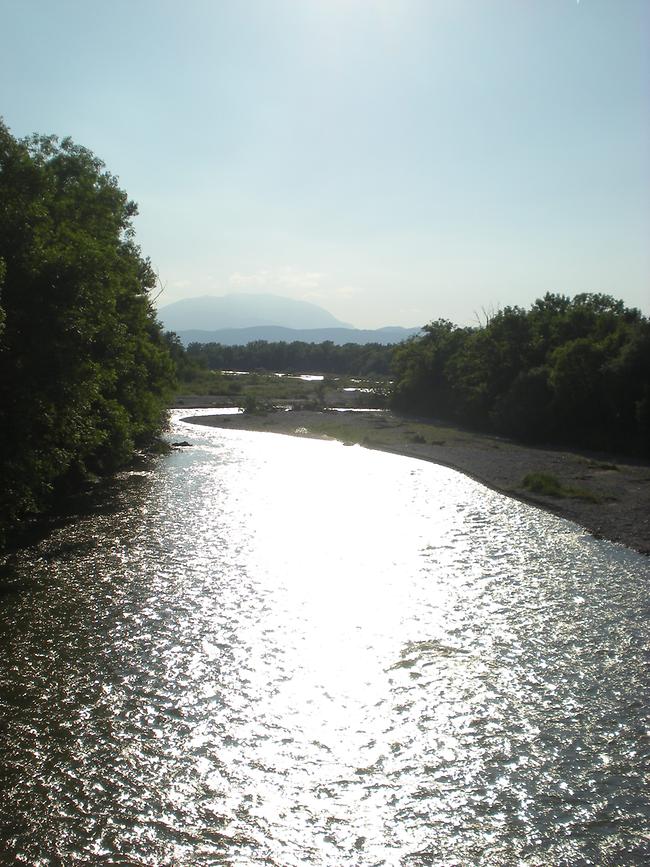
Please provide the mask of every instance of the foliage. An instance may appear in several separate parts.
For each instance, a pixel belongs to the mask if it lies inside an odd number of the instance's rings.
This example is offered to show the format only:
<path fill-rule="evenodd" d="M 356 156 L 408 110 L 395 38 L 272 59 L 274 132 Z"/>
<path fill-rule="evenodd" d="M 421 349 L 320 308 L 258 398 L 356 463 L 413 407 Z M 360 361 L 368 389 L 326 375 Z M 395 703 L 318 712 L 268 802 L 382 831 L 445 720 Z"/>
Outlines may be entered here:
<path fill-rule="evenodd" d="M 529 491 L 549 496 L 554 496 L 558 497 L 563 496 L 562 486 L 557 477 L 547 473 L 538 472 L 528 474 L 523 478 L 522 486 Z"/>
<path fill-rule="evenodd" d="M 650 322 L 638 310 L 626 308 L 623 302 L 602 294 L 580 294 L 571 299 L 563 295 L 549 293 L 526 310 L 514 306 L 503 309 L 478 328 L 460 328 L 443 319 L 429 324 L 422 335 L 395 347 L 393 359 L 394 383 L 392 402 L 395 408 L 536 442 L 559 443 L 643 455 L 650 455 Z"/>
<path fill-rule="evenodd" d="M 17 141 L 0 121 L 0 268 L 3 329 L 0 338 L 0 429 L 4 432 L 1 457 L 0 524 L 6 527 L 27 514 L 41 510 L 59 493 L 98 473 L 110 472 L 127 462 L 136 448 L 146 446 L 160 430 L 165 414 L 166 399 L 173 381 L 173 365 L 148 297 L 156 278 L 134 241 L 132 222 L 137 208 L 93 153 L 67 140 L 39 136 Z"/>
<path fill-rule="evenodd" d="M 201 344 L 192 342 L 187 348 L 185 365 L 196 369 L 252 371 L 256 370 L 292 373 L 318 373 L 347 374 L 360 376 L 375 375 L 387 375 L 390 369 L 393 347 L 380 344 L 347 344 L 339 346 L 330 341 L 319 343 L 309 343 L 301 341 L 285 342 L 270 342 L 259 340 L 240 346 L 228 346 L 216 343 Z"/>
<path fill-rule="evenodd" d="M 581 499 L 596 503 L 601 501 L 599 497 L 591 492 L 584 489 L 562 485 L 560 481 L 552 474 L 540 472 L 527 474 L 524 478 L 522 484 L 523 488 L 534 493 L 560 498 L 569 497 Z"/>
<path fill-rule="evenodd" d="M 329 406 L 353 406 L 357 408 L 386 408 L 390 383 L 386 377 L 364 377 L 341 375 L 327 375 L 311 379 L 292 374 L 222 370 L 211 370 L 187 360 L 187 353 L 186 358 L 178 367 L 178 392 L 175 400 L 182 404 L 188 395 L 210 396 L 215 404 L 243 406 L 247 397 L 251 397 L 268 406 L 276 404 L 290 404 L 295 407 L 317 409 Z"/>
<path fill-rule="evenodd" d="M 243 402 L 243 412 L 247 414 L 256 415 L 264 415 L 271 410 L 267 405 L 261 402 L 255 397 L 251 395 L 247 395 Z"/>

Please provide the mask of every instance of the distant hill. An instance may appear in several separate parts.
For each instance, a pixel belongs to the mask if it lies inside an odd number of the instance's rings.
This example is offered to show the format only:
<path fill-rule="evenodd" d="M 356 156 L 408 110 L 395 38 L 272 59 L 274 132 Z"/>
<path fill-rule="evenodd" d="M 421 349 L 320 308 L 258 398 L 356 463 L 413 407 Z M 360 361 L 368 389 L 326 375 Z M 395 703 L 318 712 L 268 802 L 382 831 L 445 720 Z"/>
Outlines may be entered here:
<path fill-rule="evenodd" d="M 231 328 L 208 331 L 195 329 L 181 330 L 176 331 L 185 347 L 192 342 L 203 343 L 215 342 L 224 345 L 245 345 L 256 340 L 265 340 L 271 342 L 287 342 L 300 341 L 314 343 L 330 341 L 337 345 L 348 343 L 364 344 L 369 343 L 394 344 L 421 333 L 421 328 L 386 327 L 373 330 L 365 330 L 349 328 L 327 328 L 297 329 L 278 326 L 257 326 L 246 328 Z"/>
<path fill-rule="evenodd" d="M 238 294 L 218 296 L 206 296 L 189 298 L 163 306 L 158 311 L 158 316 L 165 329 L 178 333 L 199 328 L 208 331 L 266 326 L 280 326 L 293 329 L 350 328 L 349 324 L 341 321 L 316 304 L 270 294 Z"/>

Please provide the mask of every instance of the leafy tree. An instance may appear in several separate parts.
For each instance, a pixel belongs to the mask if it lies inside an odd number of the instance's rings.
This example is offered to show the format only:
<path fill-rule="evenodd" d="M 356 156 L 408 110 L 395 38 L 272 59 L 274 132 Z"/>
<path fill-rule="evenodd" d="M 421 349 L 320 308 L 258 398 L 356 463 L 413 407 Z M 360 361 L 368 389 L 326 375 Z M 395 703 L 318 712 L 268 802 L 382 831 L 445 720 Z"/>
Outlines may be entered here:
<path fill-rule="evenodd" d="M 601 427 L 604 414 L 604 408 L 601 399 L 603 387 L 603 368 L 606 358 L 606 351 L 602 343 L 596 342 L 586 337 L 582 337 L 566 342 L 551 353 L 551 367 L 549 379 L 553 392 L 553 410 L 558 429 L 568 438 L 585 439 L 585 435 Z"/>
<path fill-rule="evenodd" d="M 424 335 L 398 347 L 394 354 L 395 381 L 392 398 L 394 407 L 537 441 L 554 442 L 643 454 L 650 454 L 650 324 L 637 309 L 627 308 L 622 301 L 600 293 L 582 293 L 571 299 L 563 295 L 548 293 L 527 311 L 517 307 L 503 309 L 479 328 L 461 329 L 441 319 L 424 328 Z"/>
<path fill-rule="evenodd" d="M 553 392 L 549 379 L 549 369 L 545 365 L 520 371 L 504 394 L 496 397 L 490 416 L 494 429 L 501 433 L 509 434 L 522 439 L 532 441 L 551 438 L 554 432 L 551 406 Z"/>
<path fill-rule="evenodd" d="M 3 263 L 2 305 L 5 317 L 0 353 L 0 424 L 4 438 L 1 460 L 0 520 L 5 525 L 48 504 L 53 494 L 97 472 L 109 472 L 124 464 L 137 448 L 149 445 L 164 423 L 166 400 L 173 378 L 173 365 L 148 297 L 156 276 L 134 241 L 132 221 L 138 209 L 93 153 L 67 139 L 39 136 L 17 141 L 0 121 L 0 259 Z"/>
<path fill-rule="evenodd" d="M 293 373 L 324 373 L 357 375 L 361 376 L 374 374 L 385 375 L 389 372 L 393 347 L 380 344 L 347 344 L 338 346 L 329 341 L 316 344 L 301 341 L 285 342 L 269 342 L 260 340 L 250 342 L 246 345 L 230 346 L 214 343 L 203 344 L 191 343 L 187 350 L 183 370 L 191 371 L 191 366 L 197 364 L 212 370 L 260 370 Z M 190 371 L 189 376 L 181 374 L 182 379 L 192 378 Z"/>
<path fill-rule="evenodd" d="M 399 408 L 428 415 L 443 417 L 453 417 L 456 407 L 449 372 L 449 364 L 465 344 L 468 331 L 460 329 L 448 320 L 440 319 L 425 326 L 423 337 L 409 339 L 395 348 L 393 358 L 393 370 L 395 377 L 393 396 L 394 405 Z"/>

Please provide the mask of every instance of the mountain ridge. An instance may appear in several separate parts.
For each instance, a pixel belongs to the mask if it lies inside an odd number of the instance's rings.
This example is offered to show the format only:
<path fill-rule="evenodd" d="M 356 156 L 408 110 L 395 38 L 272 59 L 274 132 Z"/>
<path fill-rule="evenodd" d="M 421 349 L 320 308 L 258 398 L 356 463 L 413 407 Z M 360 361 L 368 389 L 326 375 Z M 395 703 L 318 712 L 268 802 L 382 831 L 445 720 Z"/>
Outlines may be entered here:
<path fill-rule="evenodd" d="M 313 303 L 272 294 L 232 293 L 219 296 L 210 294 L 183 299 L 158 308 L 158 316 L 165 329 L 177 332 L 199 328 L 206 331 L 263 326 L 278 326 L 301 329 L 322 328 L 351 328 L 352 326 L 338 319 L 322 307 Z"/>

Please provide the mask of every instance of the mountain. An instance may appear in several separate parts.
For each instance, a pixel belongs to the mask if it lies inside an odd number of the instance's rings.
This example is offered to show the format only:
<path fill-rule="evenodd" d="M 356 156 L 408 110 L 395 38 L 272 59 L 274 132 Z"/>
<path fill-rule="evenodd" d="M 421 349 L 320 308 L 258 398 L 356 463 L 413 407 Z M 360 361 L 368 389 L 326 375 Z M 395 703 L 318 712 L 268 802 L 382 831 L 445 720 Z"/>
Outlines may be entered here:
<path fill-rule="evenodd" d="M 349 343 L 365 344 L 369 343 L 392 344 L 400 342 L 420 333 L 421 328 L 386 327 L 374 330 L 366 330 L 347 328 L 294 329 L 278 326 L 258 326 L 247 328 L 232 328 L 208 331 L 196 329 L 179 330 L 177 333 L 185 346 L 192 342 L 203 343 L 215 342 L 224 345 L 244 345 L 257 340 L 265 340 L 271 342 L 283 341 L 288 342 L 299 341 L 315 343 L 330 341 L 338 345 Z"/>
<path fill-rule="evenodd" d="M 165 329 L 179 333 L 191 329 L 214 330 L 246 328 L 264 326 L 279 326 L 295 329 L 352 328 L 346 323 L 342 322 L 318 305 L 271 294 L 230 294 L 222 296 L 206 296 L 189 298 L 163 306 L 158 311 L 158 316 Z"/>

